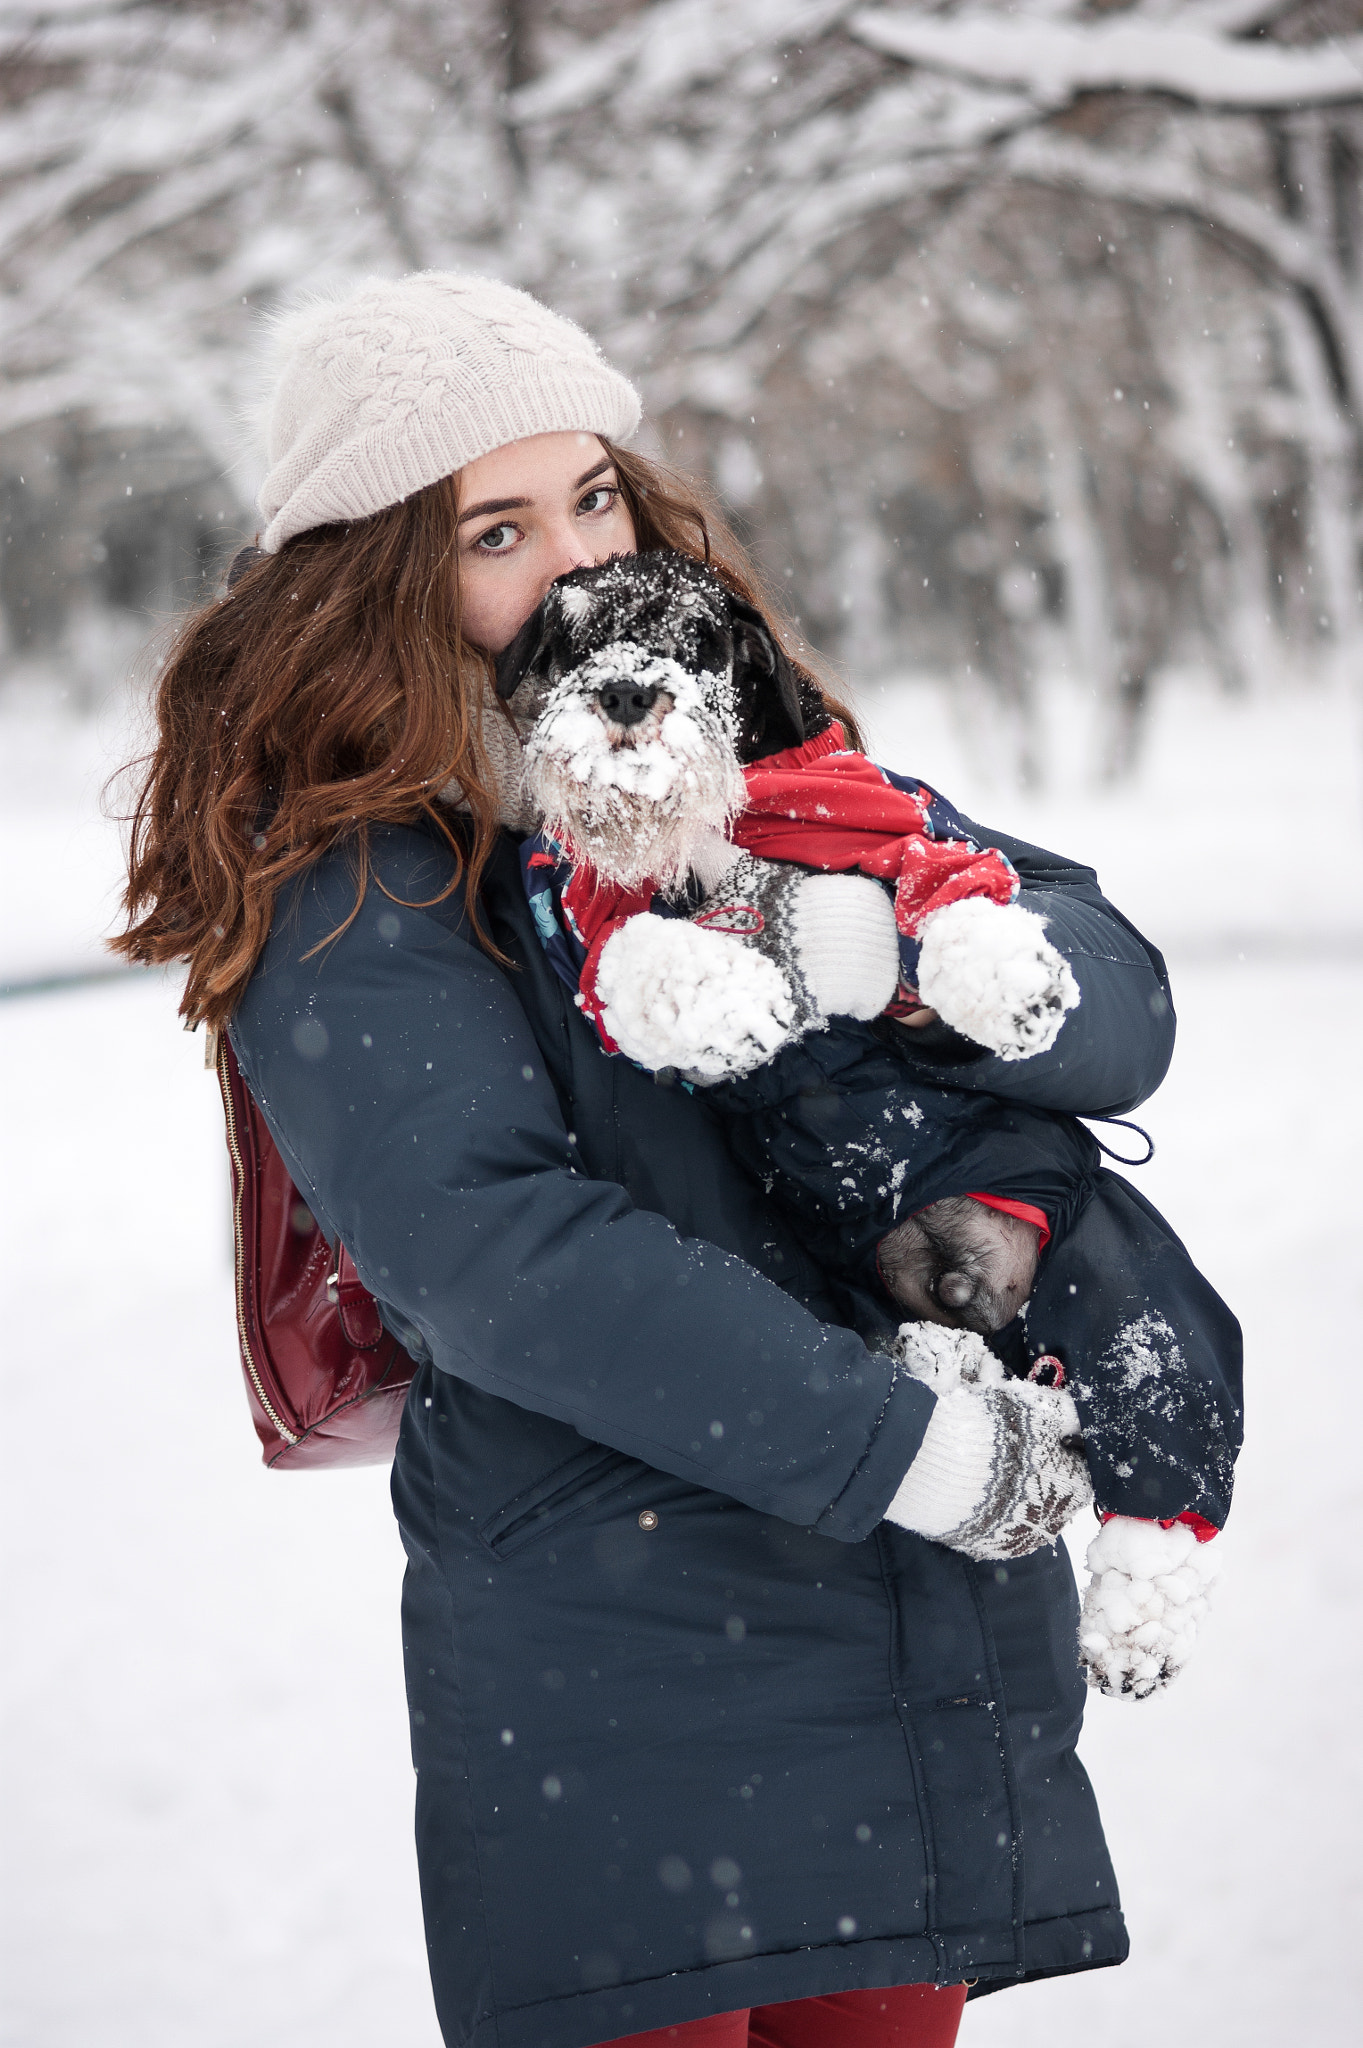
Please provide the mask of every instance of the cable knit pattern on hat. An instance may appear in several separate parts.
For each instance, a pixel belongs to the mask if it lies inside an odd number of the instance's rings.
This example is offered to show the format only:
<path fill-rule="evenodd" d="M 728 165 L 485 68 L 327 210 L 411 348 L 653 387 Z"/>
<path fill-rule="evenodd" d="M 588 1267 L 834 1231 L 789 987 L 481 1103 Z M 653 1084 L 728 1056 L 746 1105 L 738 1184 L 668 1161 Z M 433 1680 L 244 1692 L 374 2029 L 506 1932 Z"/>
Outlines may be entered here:
<path fill-rule="evenodd" d="M 307 528 L 364 518 L 399 502 L 492 450 L 543 432 L 582 431 L 624 442 L 638 426 L 642 407 L 634 389 L 604 358 L 584 331 L 527 294 L 500 281 L 457 273 L 431 271 L 364 285 L 347 299 L 315 299 L 278 319 L 274 333 L 275 376 L 267 423 L 268 471 L 258 501 L 266 525 L 259 544 L 270 553 Z"/>

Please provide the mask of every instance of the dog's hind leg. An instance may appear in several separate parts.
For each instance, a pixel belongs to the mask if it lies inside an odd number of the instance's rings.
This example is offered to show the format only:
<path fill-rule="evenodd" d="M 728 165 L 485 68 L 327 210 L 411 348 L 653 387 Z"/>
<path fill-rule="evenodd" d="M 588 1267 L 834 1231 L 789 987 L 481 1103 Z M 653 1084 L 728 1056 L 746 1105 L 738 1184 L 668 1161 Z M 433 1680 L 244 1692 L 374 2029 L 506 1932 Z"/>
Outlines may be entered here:
<path fill-rule="evenodd" d="M 1028 1299 L 1037 1272 L 1039 1231 L 1035 1225 L 962 1196 L 944 1198 L 907 1219 L 880 1241 L 877 1257 L 882 1280 L 897 1303 L 918 1318 L 988 1334 L 1010 1322 Z"/>

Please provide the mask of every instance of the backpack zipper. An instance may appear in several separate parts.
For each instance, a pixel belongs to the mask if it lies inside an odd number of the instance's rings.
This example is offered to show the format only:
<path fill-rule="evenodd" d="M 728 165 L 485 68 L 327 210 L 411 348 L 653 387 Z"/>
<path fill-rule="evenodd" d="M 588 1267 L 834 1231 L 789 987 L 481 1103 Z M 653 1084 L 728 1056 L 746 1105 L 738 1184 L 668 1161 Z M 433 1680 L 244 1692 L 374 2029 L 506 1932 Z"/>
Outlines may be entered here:
<path fill-rule="evenodd" d="M 218 1035 L 216 1065 L 224 1109 L 228 1149 L 234 1169 L 233 1225 L 234 1241 L 234 1273 L 237 1325 L 242 1359 L 256 1396 L 266 1416 L 284 1443 L 294 1447 L 301 1438 L 287 1427 L 267 1396 L 250 1344 L 245 1313 L 244 1254 L 244 1235 L 242 1223 L 242 1204 L 244 1188 L 244 1169 L 226 1065 L 225 1032 Z"/>

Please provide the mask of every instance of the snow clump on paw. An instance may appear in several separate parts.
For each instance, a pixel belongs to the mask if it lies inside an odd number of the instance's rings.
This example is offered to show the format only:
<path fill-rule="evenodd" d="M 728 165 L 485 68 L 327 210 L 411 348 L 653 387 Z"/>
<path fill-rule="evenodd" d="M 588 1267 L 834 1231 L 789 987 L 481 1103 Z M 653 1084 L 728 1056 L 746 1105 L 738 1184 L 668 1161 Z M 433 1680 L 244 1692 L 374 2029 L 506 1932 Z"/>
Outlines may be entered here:
<path fill-rule="evenodd" d="M 1189 1526 L 1177 1523 L 1166 1529 L 1156 1522 L 1113 1516 L 1088 1548 L 1087 1563 L 1092 1576 L 1084 1595 L 1079 1628 L 1080 1661 L 1089 1684 L 1110 1697 L 1143 1699 L 1170 1684 L 1191 1655 L 1217 1571 L 1206 1544 L 1200 1544 Z"/>
<path fill-rule="evenodd" d="M 940 1398 L 961 1386 L 998 1386 L 1007 1378 L 1001 1363 L 989 1349 L 981 1336 L 972 1331 L 935 1323 L 914 1321 L 901 1324 L 893 1349 L 896 1358 L 908 1374 L 929 1386 Z"/>
<path fill-rule="evenodd" d="M 651 1071 L 673 1067 L 689 1078 L 707 1082 L 748 1072 L 769 1059 L 793 1035 L 794 1007 L 788 985 L 778 966 L 760 952 L 725 934 L 700 928 L 688 921 L 643 912 L 624 923 L 602 946 L 595 982 L 606 1030 L 625 1055 Z"/>
<path fill-rule="evenodd" d="M 1081 994 L 1067 962 L 1044 936 L 1044 919 L 1018 904 L 1001 905 L 979 896 L 954 902 L 930 914 L 924 923 L 917 981 L 919 998 L 957 1032 L 1008 1061 L 1032 1057 L 1054 1044 L 1068 1011 L 1078 1006 Z"/>

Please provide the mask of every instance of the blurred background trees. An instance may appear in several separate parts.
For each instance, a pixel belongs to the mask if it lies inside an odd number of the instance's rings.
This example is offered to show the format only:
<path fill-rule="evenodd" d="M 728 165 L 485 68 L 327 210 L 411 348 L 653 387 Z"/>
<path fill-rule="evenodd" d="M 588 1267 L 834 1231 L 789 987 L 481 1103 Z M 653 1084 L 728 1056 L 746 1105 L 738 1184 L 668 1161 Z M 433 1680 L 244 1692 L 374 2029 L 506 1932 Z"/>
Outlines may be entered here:
<path fill-rule="evenodd" d="M 0 595 L 11 658 L 99 669 L 111 618 L 140 622 L 190 595 L 252 527 L 251 338 L 257 315 L 301 288 L 435 264 L 481 269 L 526 285 L 581 319 L 645 390 L 655 448 L 713 480 L 802 628 L 860 678 L 925 670 L 954 680 L 981 733 L 1026 776 L 1040 776 L 1037 679 L 1065 669 L 1096 703 L 1091 766 L 1112 775 L 1132 765 L 1151 694 L 1167 676 L 1210 667 L 1228 688 L 1268 687 L 1363 653 L 1363 0 L 1020 0 L 1020 4 L 852 5 L 846 0 L 265 0 L 54 0 L 0 10 L 0 270 L 8 382 L 0 402 L 0 481 L 6 536 Z"/>

